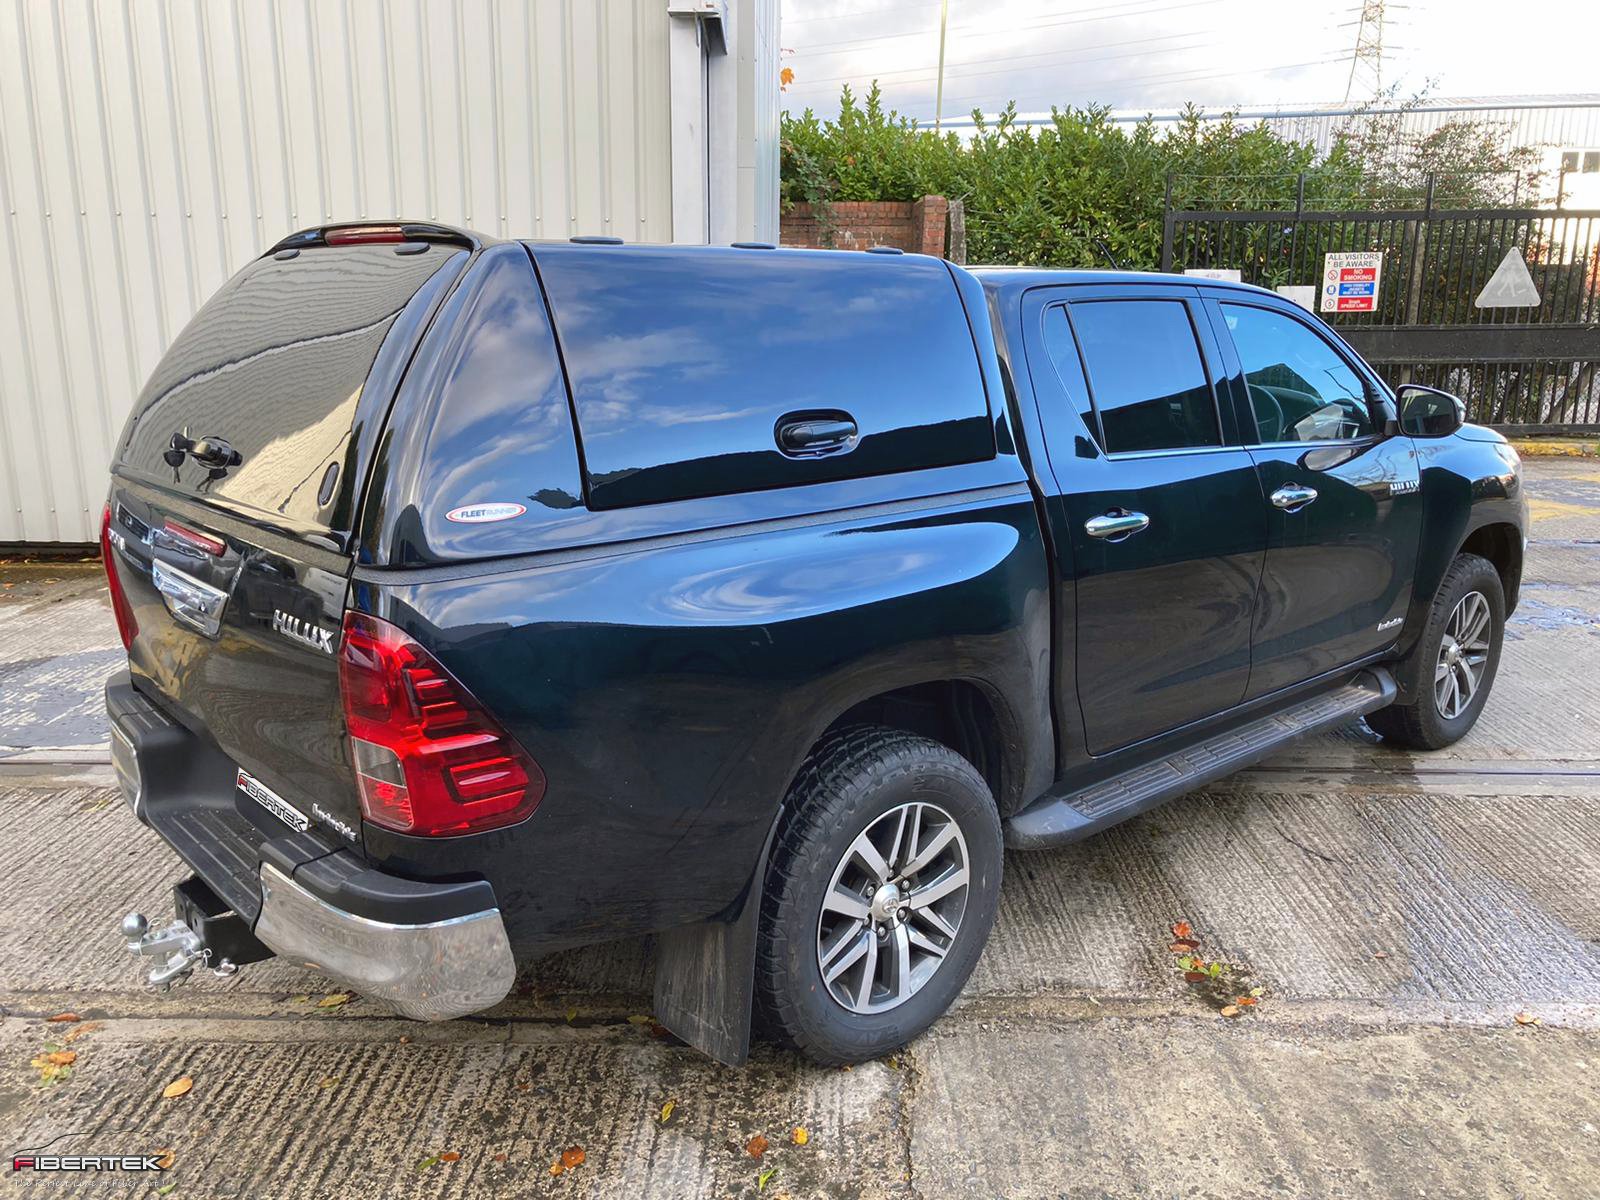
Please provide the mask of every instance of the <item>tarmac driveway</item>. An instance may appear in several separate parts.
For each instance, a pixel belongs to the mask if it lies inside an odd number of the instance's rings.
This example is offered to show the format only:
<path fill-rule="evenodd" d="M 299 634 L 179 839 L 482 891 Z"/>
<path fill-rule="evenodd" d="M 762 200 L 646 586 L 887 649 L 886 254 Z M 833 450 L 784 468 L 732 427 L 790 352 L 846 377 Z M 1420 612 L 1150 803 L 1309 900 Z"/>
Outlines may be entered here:
<path fill-rule="evenodd" d="M 764 1047 L 743 1070 L 726 1070 L 651 1030 L 648 947 L 624 942 L 539 962 L 503 1006 L 482 1018 L 429 1027 L 405 1022 L 309 973 L 270 962 L 153 997 L 113 936 L 123 911 L 164 912 L 177 861 L 123 811 L 108 783 L 97 686 L 120 655 L 96 567 L 0 568 L 0 702 L 0 1133 L 8 1151 L 173 1155 L 160 1176 L 4 1174 L 6 1194 L 229 1196 L 1056 1196 L 1581 1197 L 1600 1190 L 1600 463 L 1530 459 L 1535 521 L 1523 602 L 1511 626 L 1497 689 L 1475 734 L 1440 756 L 1386 751 L 1359 725 L 1304 745 L 1232 780 L 1067 850 L 1010 855 L 998 928 L 960 1007 L 901 1055 L 845 1071 L 816 1068 Z M 1168 946 L 1181 920 L 1230 971 L 1226 991 L 1185 984 Z M 52 1047 L 77 1059 L 49 1084 L 32 1061 Z M 1226 1018 L 1219 1007 L 1258 988 L 1258 1003 Z M 582 1164 L 552 1175 L 563 1152 L 582 1147 Z M 163 1087 L 186 1076 L 188 1093 L 164 1100 Z"/>

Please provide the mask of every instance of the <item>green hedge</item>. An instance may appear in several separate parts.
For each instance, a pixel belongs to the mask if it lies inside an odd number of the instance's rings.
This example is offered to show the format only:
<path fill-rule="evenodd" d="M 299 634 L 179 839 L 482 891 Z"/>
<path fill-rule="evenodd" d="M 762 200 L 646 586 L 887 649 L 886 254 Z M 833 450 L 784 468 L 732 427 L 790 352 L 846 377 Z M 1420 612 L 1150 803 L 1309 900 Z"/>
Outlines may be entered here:
<path fill-rule="evenodd" d="M 1364 198 L 1391 204 L 1398 195 L 1420 195 L 1428 170 L 1443 168 L 1467 191 L 1491 174 L 1512 168 L 1480 129 L 1407 145 L 1397 136 L 1398 122 L 1371 123 L 1363 133 L 1340 139 L 1331 154 L 1319 158 L 1310 145 L 1287 140 L 1262 125 L 1226 119 L 1206 122 L 1192 105 L 1177 123 L 1116 123 L 1103 106 L 1055 109 L 1049 126 L 1017 126 L 1014 103 L 994 122 L 980 122 L 972 137 L 936 133 L 884 109 L 875 83 L 862 104 L 844 87 L 837 119 L 822 121 L 809 109 L 797 117 L 785 112 L 782 130 L 782 197 L 786 207 L 801 200 L 814 204 L 826 229 L 829 203 L 850 200 L 908 200 L 935 193 L 964 201 L 967 218 L 968 262 L 1070 266 L 1104 265 L 1094 240 L 1101 239 L 1125 268 L 1159 267 L 1164 199 L 1169 177 L 1179 207 L 1293 208 L 1300 174 L 1308 204 L 1351 203 Z"/>

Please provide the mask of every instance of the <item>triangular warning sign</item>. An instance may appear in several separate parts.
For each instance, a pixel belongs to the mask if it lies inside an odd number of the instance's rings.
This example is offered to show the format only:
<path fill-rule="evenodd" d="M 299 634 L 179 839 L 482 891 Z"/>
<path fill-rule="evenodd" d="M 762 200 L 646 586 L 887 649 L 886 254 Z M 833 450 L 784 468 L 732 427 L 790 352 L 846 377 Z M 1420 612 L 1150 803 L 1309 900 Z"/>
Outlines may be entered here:
<path fill-rule="evenodd" d="M 1540 296 L 1522 255 L 1514 248 L 1509 250 L 1476 298 L 1475 304 L 1477 308 L 1500 307 L 1537 307 L 1540 303 Z"/>

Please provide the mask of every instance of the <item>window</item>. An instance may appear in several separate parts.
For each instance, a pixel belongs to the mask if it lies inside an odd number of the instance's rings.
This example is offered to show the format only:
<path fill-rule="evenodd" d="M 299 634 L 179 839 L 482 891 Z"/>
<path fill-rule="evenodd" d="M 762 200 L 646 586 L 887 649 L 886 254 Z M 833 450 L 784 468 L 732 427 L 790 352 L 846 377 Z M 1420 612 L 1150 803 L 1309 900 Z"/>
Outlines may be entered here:
<path fill-rule="evenodd" d="M 1304 442 L 1358 438 L 1373 434 L 1374 428 L 1363 381 L 1329 343 L 1295 318 L 1267 309 L 1222 303 L 1221 308 L 1241 360 L 1261 443 Z"/>
<path fill-rule="evenodd" d="M 1085 362 L 1107 452 L 1126 452 L 1215 446 L 1221 443 L 1216 406 L 1186 306 L 1178 300 L 1105 301 L 1074 302 L 1070 313 Z"/>
<path fill-rule="evenodd" d="M 1582 173 L 1591 173 L 1600 172 L 1600 151 L 1595 151 L 1591 150 L 1586 152 L 1583 157 Z"/>
<path fill-rule="evenodd" d="M 1578 172 L 1580 163 L 1580 153 L 1576 151 L 1562 152 L 1560 169 L 1564 172 Z"/>

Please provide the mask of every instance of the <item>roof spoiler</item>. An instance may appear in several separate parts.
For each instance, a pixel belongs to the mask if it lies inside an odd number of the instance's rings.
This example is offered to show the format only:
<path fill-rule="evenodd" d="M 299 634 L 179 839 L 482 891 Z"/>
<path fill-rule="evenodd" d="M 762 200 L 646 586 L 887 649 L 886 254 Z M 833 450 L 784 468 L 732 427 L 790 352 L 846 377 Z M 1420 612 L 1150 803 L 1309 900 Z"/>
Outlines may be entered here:
<path fill-rule="evenodd" d="M 305 229 L 286 236 L 263 252 L 261 258 L 286 250 L 328 245 L 379 244 L 423 241 L 458 244 L 477 251 L 489 240 L 471 231 L 432 222 L 391 220 L 378 221 L 345 222 Z"/>

